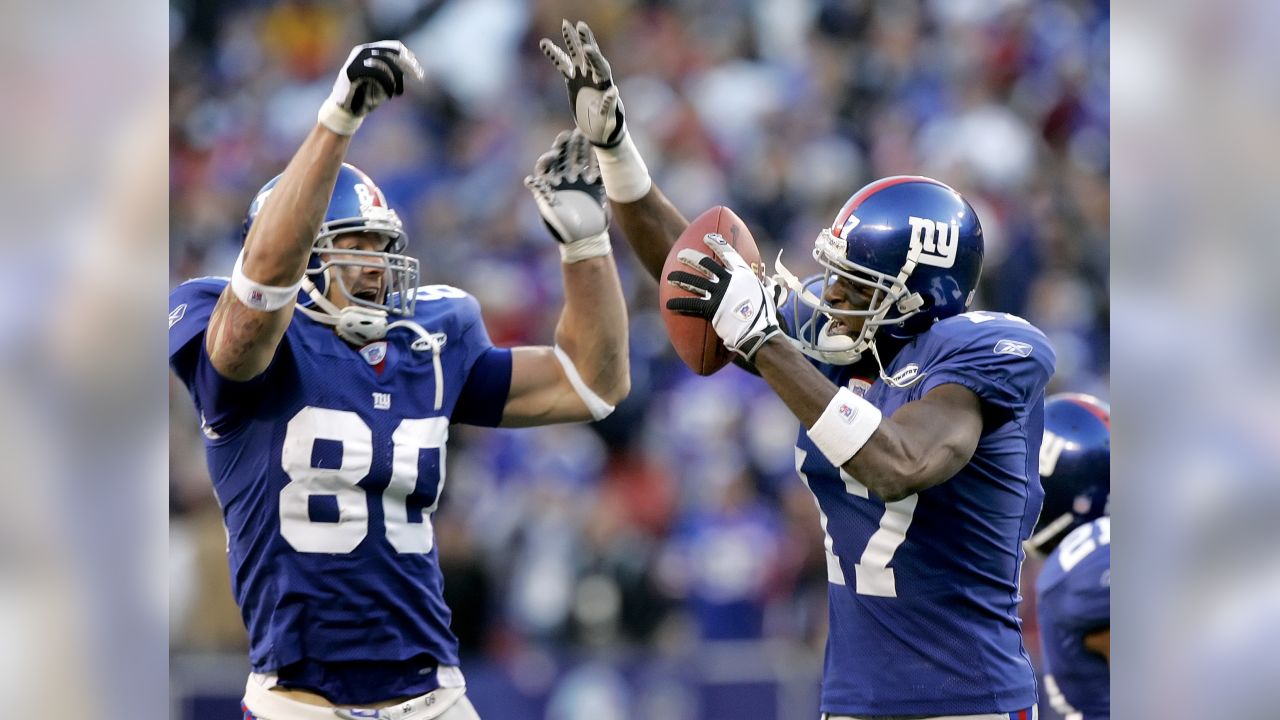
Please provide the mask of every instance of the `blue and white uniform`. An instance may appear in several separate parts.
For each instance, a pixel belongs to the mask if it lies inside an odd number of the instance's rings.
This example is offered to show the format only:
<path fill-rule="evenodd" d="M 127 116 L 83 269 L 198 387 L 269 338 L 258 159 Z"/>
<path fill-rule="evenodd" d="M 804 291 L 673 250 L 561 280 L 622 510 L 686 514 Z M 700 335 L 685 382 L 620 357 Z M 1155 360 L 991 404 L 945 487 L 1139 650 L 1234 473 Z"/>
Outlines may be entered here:
<path fill-rule="evenodd" d="M 1102 517 L 1071 532 L 1050 555 L 1036 583 L 1037 605 L 1045 670 L 1046 694 L 1055 710 L 1073 720 L 1107 720 L 1110 716 L 1109 687 L 1109 665 L 1105 658 L 1084 648 L 1084 636 L 1110 627 L 1110 517 Z"/>
<path fill-rule="evenodd" d="M 906 342 L 885 371 L 901 388 L 878 379 L 869 384 L 855 377 L 854 366 L 814 363 L 832 382 L 860 392 L 888 418 L 905 403 L 917 400 L 939 385 L 955 383 L 971 390 L 982 400 L 984 430 L 972 459 L 952 478 L 927 490 L 887 505 L 852 477 L 829 462 L 801 428 L 796 448 L 796 467 L 817 500 L 826 534 L 829 589 L 829 628 L 821 702 L 822 712 L 837 716 L 967 716 L 1032 717 L 1037 700 L 1034 671 L 1023 643 L 1017 609 L 1023 548 L 1039 513 L 1043 496 L 1037 468 L 1043 425 L 1043 392 L 1055 366 L 1055 355 L 1043 334 L 1024 320 L 1001 313 L 971 312 L 944 319 Z"/>
<path fill-rule="evenodd" d="M 458 647 L 442 595 L 442 579 L 430 519 L 444 485 L 446 443 L 451 423 L 497 426 L 510 389 L 511 352 L 491 345 L 474 297 L 449 286 L 420 287 L 413 320 L 445 342 L 440 350 L 441 404 L 437 409 L 437 371 L 431 350 L 410 349 L 416 334 L 395 329 L 382 341 L 358 349 L 340 339 L 331 328 L 296 311 L 267 371 L 247 383 L 228 380 L 214 370 L 205 349 L 205 330 L 225 279 L 206 278 L 186 282 L 170 293 L 170 364 L 190 392 L 203 423 L 208 465 L 227 529 L 232 588 L 249 633 L 251 666 L 255 672 L 277 674 L 279 685 L 313 690 L 336 704 L 357 705 L 428 693 L 440 685 L 437 668 L 458 665 Z"/>

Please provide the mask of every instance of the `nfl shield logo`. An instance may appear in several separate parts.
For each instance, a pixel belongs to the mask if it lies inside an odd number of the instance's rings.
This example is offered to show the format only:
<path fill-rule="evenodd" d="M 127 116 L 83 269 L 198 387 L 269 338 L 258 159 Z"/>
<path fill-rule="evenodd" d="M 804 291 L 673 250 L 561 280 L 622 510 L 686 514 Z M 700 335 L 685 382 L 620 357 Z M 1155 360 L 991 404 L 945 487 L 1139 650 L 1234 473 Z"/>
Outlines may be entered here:
<path fill-rule="evenodd" d="M 380 341 L 365 346 L 359 352 L 369 365 L 376 365 L 384 360 L 386 354 L 386 341 Z"/>

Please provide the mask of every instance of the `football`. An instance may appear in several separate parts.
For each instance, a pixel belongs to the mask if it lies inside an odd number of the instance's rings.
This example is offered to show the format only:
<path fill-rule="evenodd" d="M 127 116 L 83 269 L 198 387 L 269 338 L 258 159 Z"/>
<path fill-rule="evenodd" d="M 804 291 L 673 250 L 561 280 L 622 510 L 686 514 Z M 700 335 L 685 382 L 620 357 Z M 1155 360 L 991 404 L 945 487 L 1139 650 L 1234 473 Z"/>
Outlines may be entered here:
<path fill-rule="evenodd" d="M 732 358 L 733 353 L 724 347 L 709 321 L 668 310 L 666 305 L 669 298 L 694 297 L 692 293 L 672 285 L 665 280 L 673 270 L 692 271 L 677 259 L 679 252 L 687 248 L 694 249 L 718 260 L 702 239 L 709 233 L 720 233 L 758 273 L 763 267 L 759 251 L 753 238 L 743 221 L 728 207 L 716 206 L 706 211 L 693 220 L 670 250 L 662 269 L 660 285 L 660 305 L 662 317 L 672 345 L 683 362 L 700 375 L 710 375 L 726 365 Z"/>

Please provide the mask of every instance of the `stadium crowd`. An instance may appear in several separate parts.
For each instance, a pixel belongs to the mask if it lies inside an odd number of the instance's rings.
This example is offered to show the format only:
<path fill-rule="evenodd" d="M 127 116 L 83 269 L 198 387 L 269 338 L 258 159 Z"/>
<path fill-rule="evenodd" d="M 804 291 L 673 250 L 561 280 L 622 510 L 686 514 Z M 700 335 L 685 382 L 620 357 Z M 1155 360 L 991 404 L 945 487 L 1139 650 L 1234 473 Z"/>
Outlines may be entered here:
<path fill-rule="evenodd" d="M 353 43 L 386 37 L 402 38 L 427 67 L 428 82 L 372 116 L 349 157 L 379 183 L 407 223 L 410 254 L 421 259 L 424 283 L 455 284 L 478 297 L 495 344 L 549 343 L 560 304 L 559 258 L 521 181 L 555 133 L 570 126 L 563 81 L 537 50 L 537 38 L 557 35 L 561 17 L 586 19 L 593 27 L 623 89 L 629 127 L 655 178 L 688 218 L 717 203 L 732 207 L 747 223 L 768 260 L 784 249 L 791 263 L 812 269 L 811 242 L 851 193 L 876 176 L 923 173 L 953 185 L 975 204 L 986 233 L 986 261 L 976 307 L 998 307 L 1026 317 L 1045 331 L 1058 352 L 1058 373 L 1049 389 L 1108 395 L 1108 4 L 1103 0 L 755 0 L 592 2 L 585 0 L 302 0 L 171 3 L 170 281 L 229 273 L 239 248 L 244 212 L 255 190 L 282 169 L 328 91 L 332 73 Z M 672 351 L 657 312 L 656 285 L 641 273 L 624 241 L 614 239 L 632 322 L 632 393 L 613 416 L 593 425 L 513 431 L 453 427 L 443 501 L 434 517 L 449 604 L 465 653 L 499 659 L 527 648 L 679 647 L 701 640 L 799 639 L 820 652 L 827 613 L 822 534 L 812 496 L 795 475 L 792 445 L 797 422 L 762 382 L 733 367 L 703 379 L 686 369 Z M 170 441 L 173 646 L 177 649 L 240 649 L 246 640 L 229 590 L 219 509 L 209 486 L 198 423 L 185 392 L 172 379 Z"/>

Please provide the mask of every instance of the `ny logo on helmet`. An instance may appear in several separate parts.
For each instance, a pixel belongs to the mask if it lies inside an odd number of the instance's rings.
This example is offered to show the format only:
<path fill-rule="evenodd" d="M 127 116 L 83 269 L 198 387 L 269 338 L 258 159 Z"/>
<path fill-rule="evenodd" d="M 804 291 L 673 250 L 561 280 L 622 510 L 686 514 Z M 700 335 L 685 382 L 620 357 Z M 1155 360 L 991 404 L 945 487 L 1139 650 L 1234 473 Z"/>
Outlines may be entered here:
<path fill-rule="evenodd" d="M 955 220 L 949 223 L 910 216 L 909 221 L 911 227 L 910 248 L 911 255 L 918 263 L 946 269 L 954 265 L 958 248 L 959 228 Z"/>

